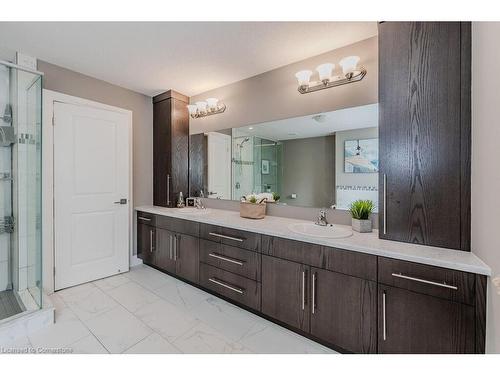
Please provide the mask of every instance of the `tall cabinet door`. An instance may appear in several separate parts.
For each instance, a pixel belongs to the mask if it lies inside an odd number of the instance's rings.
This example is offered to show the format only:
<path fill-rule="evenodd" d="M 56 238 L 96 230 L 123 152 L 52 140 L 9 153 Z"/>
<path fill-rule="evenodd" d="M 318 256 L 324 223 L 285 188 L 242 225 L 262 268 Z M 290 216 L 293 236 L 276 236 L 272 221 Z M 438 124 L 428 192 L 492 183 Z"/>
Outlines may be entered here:
<path fill-rule="evenodd" d="M 138 258 L 142 259 L 144 263 L 149 264 L 153 264 L 155 259 L 156 231 L 157 230 L 153 227 L 145 224 L 139 223 L 137 225 L 137 254 Z"/>
<path fill-rule="evenodd" d="M 321 269 L 311 268 L 311 334 L 328 342 L 334 343 L 346 350 L 357 353 L 377 353 L 377 286 L 375 282 Z"/>
<path fill-rule="evenodd" d="M 263 255 L 262 258 L 262 312 L 267 315 L 289 325 L 307 332 L 309 331 L 310 316 L 309 287 L 309 276 L 310 270 L 308 266 L 293 262 Z"/>
<path fill-rule="evenodd" d="M 379 319 L 378 329 L 379 333 L 378 346 L 379 353 L 432 354 L 474 353 L 475 348 L 474 331 L 474 307 L 464 304 L 397 288 L 379 285 L 379 309 L 378 313 Z"/>
<path fill-rule="evenodd" d="M 175 273 L 176 268 L 175 255 L 175 235 L 173 232 L 160 228 L 156 229 L 157 244 L 157 248 L 154 265 L 166 271 L 171 273 Z"/>
<path fill-rule="evenodd" d="M 380 238 L 464 250 L 470 251 L 470 34 L 470 23 L 450 22 L 384 22 L 379 25 L 379 100 L 380 216 Z"/>
<path fill-rule="evenodd" d="M 199 238 L 182 234 L 175 234 L 176 241 L 174 249 L 174 258 L 176 262 L 176 274 L 179 276 L 192 282 L 198 283 L 199 279 Z"/>
<path fill-rule="evenodd" d="M 179 193 L 183 193 L 184 197 L 188 196 L 189 160 L 189 114 L 186 106 L 190 98 L 171 90 L 170 90 L 153 98 L 153 204 L 159 206 L 172 207 L 176 205 Z"/>

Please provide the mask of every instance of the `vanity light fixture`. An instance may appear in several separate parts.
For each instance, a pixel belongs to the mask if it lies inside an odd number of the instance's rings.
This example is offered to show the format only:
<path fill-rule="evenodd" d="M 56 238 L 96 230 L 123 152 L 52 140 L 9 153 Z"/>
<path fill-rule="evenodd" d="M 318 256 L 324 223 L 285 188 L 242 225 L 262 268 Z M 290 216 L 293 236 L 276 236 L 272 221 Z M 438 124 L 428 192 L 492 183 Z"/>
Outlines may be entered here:
<path fill-rule="evenodd" d="M 328 88 L 335 87 L 342 85 L 359 81 L 363 79 L 367 72 L 365 68 L 358 65 L 360 58 L 357 56 L 349 56 L 340 60 L 339 65 L 341 66 L 343 75 L 339 76 L 333 76 L 332 73 L 335 68 L 335 64 L 331 63 L 320 64 L 316 69 L 319 77 L 319 81 L 315 82 L 310 81 L 313 72 L 309 70 L 303 70 L 296 73 L 295 75 L 298 81 L 298 91 L 302 94 L 313 92 Z"/>
<path fill-rule="evenodd" d="M 191 104 L 187 105 L 189 113 L 192 118 L 198 118 L 212 115 L 222 113 L 226 110 L 226 105 L 218 100 L 217 98 L 208 98 L 204 101 L 200 101 L 195 103 L 196 104 Z"/>

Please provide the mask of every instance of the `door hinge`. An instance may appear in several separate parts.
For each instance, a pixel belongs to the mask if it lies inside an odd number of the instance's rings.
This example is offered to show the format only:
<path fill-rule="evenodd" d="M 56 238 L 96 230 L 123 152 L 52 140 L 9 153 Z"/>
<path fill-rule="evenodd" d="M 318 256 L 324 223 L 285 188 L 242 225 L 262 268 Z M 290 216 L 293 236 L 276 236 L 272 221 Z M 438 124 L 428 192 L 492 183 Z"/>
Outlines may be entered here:
<path fill-rule="evenodd" d="M 57 268 L 53 267 L 53 275 L 55 279 L 56 273 L 56 269 Z"/>
<path fill-rule="evenodd" d="M 53 114 L 52 119 L 52 126 L 55 126 L 55 117 Z"/>

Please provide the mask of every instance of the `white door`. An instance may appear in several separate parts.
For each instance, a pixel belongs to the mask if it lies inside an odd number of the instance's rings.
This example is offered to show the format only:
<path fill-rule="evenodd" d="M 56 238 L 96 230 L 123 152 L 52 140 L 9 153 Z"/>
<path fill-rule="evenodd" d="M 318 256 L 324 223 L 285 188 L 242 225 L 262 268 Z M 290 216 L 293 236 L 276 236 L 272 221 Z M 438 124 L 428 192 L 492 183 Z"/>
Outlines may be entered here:
<path fill-rule="evenodd" d="M 231 136 L 215 132 L 211 132 L 207 134 L 208 173 L 208 197 L 212 198 L 227 199 L 231 199 L 230 193 L 231 191 Z"/>
<path fill-rule="evenodd" d="M 84 106 L 61 103 L 54 103 L 54 176 L 55 286 L 56 290 L 87 282 L 129 270 L 129 127 L 127 114 Z M 120 204 L 120 199 L 127 199 L 125 204 Z"/>

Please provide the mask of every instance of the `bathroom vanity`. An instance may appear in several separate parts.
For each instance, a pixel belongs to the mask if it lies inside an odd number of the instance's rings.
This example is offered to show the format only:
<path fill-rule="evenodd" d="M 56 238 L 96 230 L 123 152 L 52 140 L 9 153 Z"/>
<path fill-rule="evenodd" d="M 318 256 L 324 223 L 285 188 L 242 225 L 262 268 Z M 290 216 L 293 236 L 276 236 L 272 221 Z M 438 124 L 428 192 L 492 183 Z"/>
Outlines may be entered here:
<path fill-rule="evenodd" d="M 180 209 L 146 206 L 137 208 L 137 255 L 145 263 L 283 326 L 339 351 L 351 353 L 485 353 L 485 291 L 490 268 L 472 253 L 378 239 L 377 231 L 367 234 L 353 233 L 351 237 L 337 239 L 299 235 L 289 228 L 303 221 L 271 216 L 255 221 L 240 218 L 238 212 L 214 209 L 184 211 Z"/>

